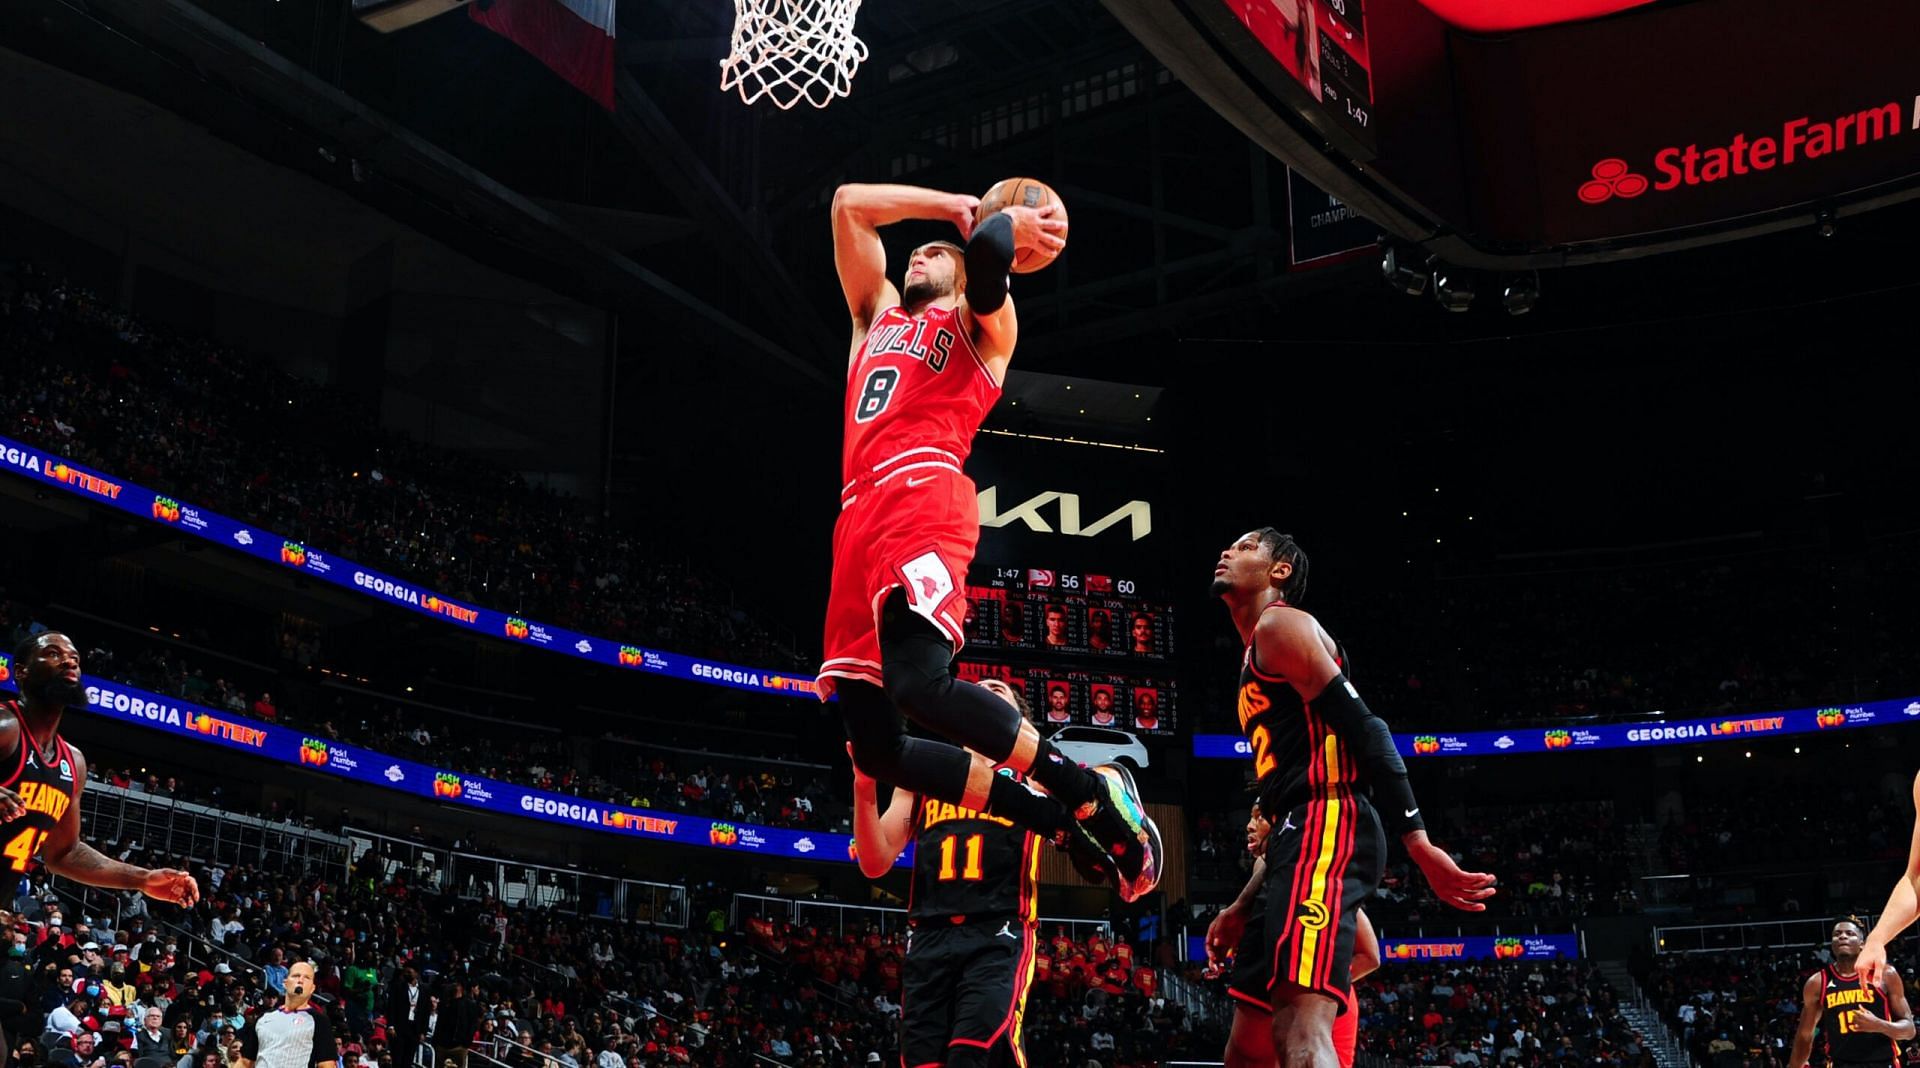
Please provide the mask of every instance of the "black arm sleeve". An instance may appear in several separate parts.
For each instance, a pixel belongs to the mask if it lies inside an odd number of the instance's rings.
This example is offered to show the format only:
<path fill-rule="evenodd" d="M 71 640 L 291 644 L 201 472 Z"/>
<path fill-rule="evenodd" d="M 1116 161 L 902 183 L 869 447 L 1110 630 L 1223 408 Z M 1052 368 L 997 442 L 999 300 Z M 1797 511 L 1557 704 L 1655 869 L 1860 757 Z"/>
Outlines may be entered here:
<path fill-rule="evenodd" d="M 1370 785 L 1384 824 L 1395 840 L 1414 830 L 1425 829 L 1409 782 L 1405 765 L 1394 744 L 1388 725 L 1369 710 L 1345 675 L 1341 673 L 1330 680 L 1321 694 L 1310 703 L 1312 711 L 1324 718 L 1338 736 L 1352 747 Z"/>
<path fill-rule="evenodd" d="M 1008 276 L 1015 254 L 1012 219 L 1004 213 L 994 213 L 974 229 L 965 250 L 967 286 L 965 295 L 969 307 L 978 314 L 992 314 L 1002 307 L 1008 295 Z"/>

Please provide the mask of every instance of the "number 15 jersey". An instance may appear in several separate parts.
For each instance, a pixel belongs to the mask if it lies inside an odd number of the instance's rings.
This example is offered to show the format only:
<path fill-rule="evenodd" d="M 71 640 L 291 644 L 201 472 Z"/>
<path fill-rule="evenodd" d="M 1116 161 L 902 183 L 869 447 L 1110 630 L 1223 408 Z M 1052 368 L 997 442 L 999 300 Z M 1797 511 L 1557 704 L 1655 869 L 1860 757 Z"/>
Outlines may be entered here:
<path fill-rule="evenodd" d="M 958 308 L 929 307 L 916 317 L 896 305 L 876 315 L 850 368 L 844 420 L 843 483 L 851 484 L 892 466 L 892 461 L 943 460 L 958 469 L 966 460 L 976 431 L 1002 392 L 974 348 Z"/>
<path fill-rule="evenodd" d="M 57 825 L 74 798 L 75 776 L 71 751 L 63 739 L 55 738 L 55 752 L 52 761 L 43 758 L 40 745 L 35 742 L 26 726 L 17 702 L 8 702 L 2 707 L 20 722 L 18 753 L 10 760 L 0 756 L 0 767 L 9 762 L 15 763 L 12 774 L 0 781 L 0 785 L 17 793 L 26 809 L 25 813 L 0 825 L 0 863 L 13 872 L 25 872 L 48 834 Z"/>

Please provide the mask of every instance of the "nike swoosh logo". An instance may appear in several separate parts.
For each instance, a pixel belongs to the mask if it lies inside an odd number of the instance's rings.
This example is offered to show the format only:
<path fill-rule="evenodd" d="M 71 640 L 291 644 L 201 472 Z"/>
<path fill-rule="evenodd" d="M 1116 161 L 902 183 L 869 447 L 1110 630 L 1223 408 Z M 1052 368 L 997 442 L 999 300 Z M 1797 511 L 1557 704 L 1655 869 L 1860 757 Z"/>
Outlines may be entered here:
<path fill-rule="evenodd" d="M 1405 811 L 1405 818 L 1414 818 L 1419 812 L 1419 808 L 1416 807 Z"/>
<path fill-rule="evenodd" d="M 933 480 L 935 476 L 925 476 L 917 479 L 913 478 L 906 479 L 906 487 L 913 488 Z"/>

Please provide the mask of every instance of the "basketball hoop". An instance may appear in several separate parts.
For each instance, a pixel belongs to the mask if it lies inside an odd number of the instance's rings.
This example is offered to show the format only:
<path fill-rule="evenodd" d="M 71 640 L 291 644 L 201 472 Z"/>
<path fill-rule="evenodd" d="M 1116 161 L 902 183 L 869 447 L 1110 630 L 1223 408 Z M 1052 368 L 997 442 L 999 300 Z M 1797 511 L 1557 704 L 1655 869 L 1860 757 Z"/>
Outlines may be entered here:
<path fill-rule="evenodd" d="M 868 48 L 852 31 L 861 0 L 734 0 L 736 15 L 729 56 L 721 62 L 723 91 L 736 90 L 744 103 L 751 104 L 763 97 L 786 110 L 803 101 L 824 109 L 834 98 L 849 95 L 855 71 L 868 55 Z"/>

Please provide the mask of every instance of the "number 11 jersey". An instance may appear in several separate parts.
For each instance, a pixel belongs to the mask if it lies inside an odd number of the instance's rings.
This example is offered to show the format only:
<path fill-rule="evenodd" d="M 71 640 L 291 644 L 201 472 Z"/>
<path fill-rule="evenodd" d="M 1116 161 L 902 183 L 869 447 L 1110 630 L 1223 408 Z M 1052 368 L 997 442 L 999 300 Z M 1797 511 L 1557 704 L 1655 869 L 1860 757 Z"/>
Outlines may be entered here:
<path fill-rule="evenodd" d="M 1036 834 L 1001 818 L 922 796 L 915 808 L 915 857 L 908 912 L 911 919 L 922 921 L 936 919 L 952 922 L 1003 919 L 1029 923 L 1037 918 L 1037 876 L 1040 840 Z"/>

